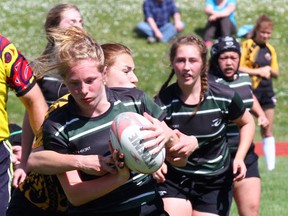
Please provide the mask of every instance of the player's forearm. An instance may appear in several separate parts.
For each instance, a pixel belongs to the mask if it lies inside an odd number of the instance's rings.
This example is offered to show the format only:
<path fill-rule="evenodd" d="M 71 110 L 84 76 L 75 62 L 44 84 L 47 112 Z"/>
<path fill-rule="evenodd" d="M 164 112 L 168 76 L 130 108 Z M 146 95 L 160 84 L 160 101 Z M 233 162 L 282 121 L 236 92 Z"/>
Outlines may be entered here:
<path fill-rule="evenodd" d="M 77 155 L 61 154 L 54 151 L 48 150 L 41 150 L 39 151 L 35 151 L 30 154 L 27 165 L 29 170 L 37 172 L 42 174 L 51 175 L 63 173 L 68 171 L 77 169 L 81 169 L 82 164 L 81 161 L 82 155 Z"/>
<path fill-rule="evenodd" d="M 244 160 L 253 140 L 253 139 L 255 132 L 255 123 L 253 118 L 251 114 L 247 111 L 246 110 L 241 119 L 237 125 L 239 126 L 240 130 L 240 140 L 238 148 L 236 154 L 235 158 L 238 159 Z"/>
<path fill-rule="evenodd" d="M 21 144 L 22 148 L 21 159 L 21 164 L 22 168 L 26 168 L 27 161 L 31 151 L 34 138 L 34 135 L 31 127 L 29 121 L 28 113 L 26 112 L 25 112 L 23 121 L 22 132 Z"/>
<path fill-rule="evenodd" d="M 48 108 L 47 104 L 41 91 L 38 85 L 36 84 L 30 91 L 23 96 L 19 97 L 22 102 L 24 105 L 28 113 L 29 117 L 29 121 L 34 134 L 36 134 L 40 128 L 44 120 L 46 112 L 47 112 Z"/>
<path fill-rule="evenodd" d="M 264 116 L 265 116 L 265 114 L 262 108 L 261 107 L 261 106 L 258 100 L 254 94 L 253 95 L 253 105 L 251 109 L 251 113 L 255 116 L 257 117 Z"/>
<path fill-rule="evenodd" d="M 243 66 L 241 66 L 240 65 L 239 70 L 246 73 L 250 75 L 258 75 L 256 76 L 260 75 L 259 68 L 251 68 Z"/>
<path fill-rule="evenodd" d="M 58 178 L 61 183 L 62 186 L 68 199 L 74 206 L 78 206 L 82 205 L 99 198 L 111 192 L 119 187 L 124 184 L 127 180 L 124 179 L 119 177 L 119 175 L 111 174 L 106 175 L 100 178 L 92 180 L 79 182 L 75 182 L 71 183 L 71 180 L 67 179 L 67 172 L 66 174 L 62 174 L 58 175 Z"/>

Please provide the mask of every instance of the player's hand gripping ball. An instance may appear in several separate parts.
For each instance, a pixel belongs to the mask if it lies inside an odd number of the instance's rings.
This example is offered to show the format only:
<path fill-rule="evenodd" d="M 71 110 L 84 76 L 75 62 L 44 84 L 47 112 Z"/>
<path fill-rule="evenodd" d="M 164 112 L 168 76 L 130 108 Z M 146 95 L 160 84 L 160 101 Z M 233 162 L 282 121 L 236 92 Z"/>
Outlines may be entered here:
<path fill-rule="evenodd" d="M 148 130 L 140 130 L 142 126 L 151 124 L 151 122 L 141 115 L 136 113 L 130 112 L 125 112 L 116 116 L 111 126 L 110 137 L 113 148 L 118 150 L 124 154 L 124 161 L 126 166 L 130 169 L 136 172 L 141 173 L 152 173 L 158 170 L 162 165 L 165 159 L 165 147 L 159 153 L 152 155 L 152 153 L 154 148 L 145 149 L 144 147 L 152 140 L 147 140 L 143 141 L 142 138 L 147 134 L 152 132 Z"/>

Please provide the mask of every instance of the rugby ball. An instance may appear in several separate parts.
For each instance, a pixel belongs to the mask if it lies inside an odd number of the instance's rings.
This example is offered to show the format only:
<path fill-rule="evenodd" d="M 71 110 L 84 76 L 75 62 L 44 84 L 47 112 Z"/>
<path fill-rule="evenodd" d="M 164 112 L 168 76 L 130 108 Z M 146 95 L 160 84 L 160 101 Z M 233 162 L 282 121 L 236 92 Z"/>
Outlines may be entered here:
<path fill-rule="evenodd" d="M 124 153 L 124 163 L 129 169 L 138 173 L 142 173 L 149 174 L 154 172 L 158 170 L 162 165 L 165 159 L 165 154 L 166 152 L 164 147 L 159 153 L 152 155 L 152 153 L 154 148 L 145 149 L 144 147 L 148 144 L 154 140 L 149 140 L 143 141 L 142 138 L 147 134 L 152 132 L 149 130 L 139 130 L 142 126 L 151 124 L 151 122 L 143 116 L 139 114 L 131 112 L 124 112 L 116 116 L 112 123 L 110 131 L 110 138 L 113 148 L 119 150 L 119 152 Z"/>

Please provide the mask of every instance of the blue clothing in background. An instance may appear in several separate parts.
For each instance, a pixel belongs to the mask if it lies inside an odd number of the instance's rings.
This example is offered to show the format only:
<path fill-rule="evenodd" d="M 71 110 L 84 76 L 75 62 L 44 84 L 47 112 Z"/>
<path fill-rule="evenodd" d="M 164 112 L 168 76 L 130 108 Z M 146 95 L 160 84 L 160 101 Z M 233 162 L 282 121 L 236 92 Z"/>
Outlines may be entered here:
<path fill-rule="evenodd" d="M 136 28 L 139 32 L 139 33 L 143 34 L 148 37 L 151 37 L 155 38 L 154 32 L 153 31 L 150 25 L 147 21 L 148 18 L 153 18 L 156 24 L 163 36 L 162 41 L 163 42 L 167 42 L 173 38 L 178 32 L 175 27 L 172 21 L 174 14 L 179 12 L 173 0 L 165 0 L 161 3 L 160 3 L 156 0 L 145 0 L 143 4 L 144 21 L 141 22 L 137 24 Z M 184 26 L 184 23 L 181 24 Z"/>
<path fill-rule="evenodd" d="M 237 0 L 227 0 L 226 4 L 221 7 L 218 6 L 216 2 L 218 1 L 216 0 L 206 0 L 206 6 L 208 5 L 212 5 L 214 11 L 220 11 L 218 12 L 222 11 L 227 8 L 228 5 L 231 4 L 231 3 L 236 5 L 237 4 Z M 229 18 L 234 25 L 236 26 L 235 12 L 233 12 L 229 17 Z"/>
<path fill-rule="evenodd" d="M 143 11 L 145 20 L 146 22 L 147 18 L 151 17 L 154 19 L 156 23 L 159 28 L 170 22 L 170 20 L 173 16 L 175 13 L 179 12 L 175 5 L 174 1 L 172 0 L 163 0 L 163 3 L 159 3 L 155 0 L 145 0 L 143 6 Z"/>

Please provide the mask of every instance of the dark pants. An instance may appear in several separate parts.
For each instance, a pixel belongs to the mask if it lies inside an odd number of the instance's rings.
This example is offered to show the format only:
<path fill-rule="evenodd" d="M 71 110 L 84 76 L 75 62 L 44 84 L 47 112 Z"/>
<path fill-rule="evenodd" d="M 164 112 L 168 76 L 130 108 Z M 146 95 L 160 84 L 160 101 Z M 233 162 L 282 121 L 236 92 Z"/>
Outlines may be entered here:
<path fill-rule="evenodd" d="M 205 40 L 203 41 L 210 41 L 213 39 L 217 39 L 218 37 L 231 36 L 236 33 L 236 27 L 231 21 L 229 18 L 230 17 L 225 17 L 212 22 L 208 22 L 206 25 L 203 39 Z"/>
<path fill-rule="evenodd" d="M 1 141 L 0 144 L 0 216 L 6 216 L 6 212 L 9 202 L 10 198 L 11 182 L 12 170 L 10 169 L 11 167 L 11 150 L 9 144 L 4 141 Z"/>

